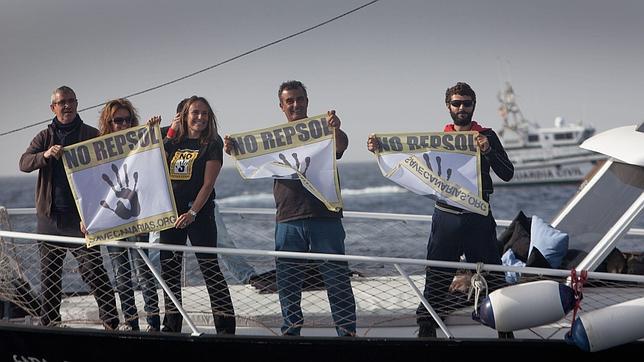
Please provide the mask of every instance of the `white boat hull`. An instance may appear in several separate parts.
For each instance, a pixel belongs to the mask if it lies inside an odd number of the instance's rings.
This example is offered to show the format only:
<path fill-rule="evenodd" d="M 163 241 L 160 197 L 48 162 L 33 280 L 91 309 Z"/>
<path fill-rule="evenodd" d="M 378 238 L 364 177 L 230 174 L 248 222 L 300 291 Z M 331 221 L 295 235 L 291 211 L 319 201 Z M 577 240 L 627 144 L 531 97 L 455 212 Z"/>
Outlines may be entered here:
<path fill-rule="evenodd" d="M 598 161 L 607 159 L 601 154 L 586 153 L 588 154 L 565 158 L 554 158 L 547 160 L 543 160 L 523 162 L 519 162 L 515 160 L 510 156 L 515 169 L 514 176 L 509 182 L 504 182 L 491 171 L 492 180 L 494 185 L 509 185 L 530 184 L 553 183 L 570 183 L 582 181 L 587 174 L 594 168 Z M 541 150 L 535 150 L 536 154 Z"/>

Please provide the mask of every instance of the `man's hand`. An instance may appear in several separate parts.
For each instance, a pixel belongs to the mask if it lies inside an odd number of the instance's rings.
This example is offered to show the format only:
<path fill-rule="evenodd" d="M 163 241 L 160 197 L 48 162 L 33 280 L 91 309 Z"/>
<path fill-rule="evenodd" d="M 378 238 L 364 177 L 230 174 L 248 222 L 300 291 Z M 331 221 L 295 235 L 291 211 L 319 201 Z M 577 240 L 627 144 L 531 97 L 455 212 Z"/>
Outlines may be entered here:
<path fill-rule="evenodd" d="M 47 159 L 53 157 L 59 160 L 62 155 L 63 151 L 63 146 L 61 145 L 52 145 L 48 150 L 44 152 L 44 158 Z"/>
<path fill-rule="evenodd" d="M 486 136 L 479 133 L 476 137 L 476 141 L 479 148 L 484 155 L 490 151 L 490 145 L 487 137 Z"/>
<path fill-rule="evenodd" d="M 336 159 L 340 159 L 348 146 L 348 137 L 344 131 L 340 130 L 341 123 L 340 118 L 336 115 L 335 110 L 331 110 L 327 112 L 328 121 L 327 119 L 328 124 L 333 130 L 335 139 L 336 147 Z"/>
<path fill-rule="evenodd" d="M 331 127 L 338 129 L 340 129 L 341 123 L 341 122 L 338 116 L 336 115 L 335 110 L 331 110 L 327 112 L 328 120 L 328 125 Z"/>
<path fill-rule="evenodd" d="M 376 152 L 376 151 L 381 149 L 380 141 L 376 138 L 375 133 L 374 135 L 373 133 L 369 135 L 367 142 L 367 149 L 371 152 Z"/>
<path fill-rule="evenodd" d="M 79 227 L 81 232 L 85 235 L 89 234 L 88 233 L 88 232 L 84 223 L 82 222 L 84 221 L 80 221 Z"/>

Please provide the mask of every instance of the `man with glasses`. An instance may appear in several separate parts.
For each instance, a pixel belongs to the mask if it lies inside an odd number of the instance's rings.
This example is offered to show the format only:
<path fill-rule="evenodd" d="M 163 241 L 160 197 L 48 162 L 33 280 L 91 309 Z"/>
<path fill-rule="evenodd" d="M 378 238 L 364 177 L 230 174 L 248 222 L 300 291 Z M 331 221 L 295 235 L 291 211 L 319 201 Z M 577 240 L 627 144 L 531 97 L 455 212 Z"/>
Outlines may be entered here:
<path fill-rule="evenodd" d="M 473 263 L 482 262 L 488 264 L 501 264 L 500 251 L 497 245 L 496 224 L 491 211 L 485 216 L 474 213 L 437 201 L 435 205 L 427 250 L 427 260 L 459 261 L 461 255 L 465 255 L 467 262 Z M 484 200 L 488 202 L 493 191 L 490 168 L 503 180 L 507 182 L 513 177 L 514 169 L 496 133 L 491 129 L 483 127 L 472 119 L 476 104 L 476 94 L 468 84 L 460 82 L 446 90 L 445 103 L 453 122 L 445 126 L 444 132 L 473 131 L 479 132 L 476 141 L 481 153 L 481 175 Z M 433 307 L 438 309 L 439 316 L 445 317 L 445 309 L 454 307 L 448 295 L 453 269 L 429 268 L 426 273 L 424 296 Z M 418 337 L 435 337 L 437 324 L 421 302 L 416 312 L 419 329 Z M 381 146 L 375 136 L 370 136 L 367 143 L 368 149 L 373 152 Z M 498 333 L 501 338 L 512 338 L 511 333 Z"/>
<path fill-rule="evenodd" d="M 80 227 L 80 219 L 64 168 L 62 156 L 64 147 L 95 137 L 100 133 L 94 127 L 84 124 L 77 112 L 77 99 L 74 91 L 65 85 L 53 90 L 50 107 L 55 116 L 49 126 L 36 135 L 21 158 L 19 165 L 22 172 L 38 171 L 38 178 L 36 187 L 37 233 L 44 234 L 77 237 L 83 237 Z M 61 303 L 63 262 L 68 250 L 74 255 L 78 262 L 82 278 L 88 284 L 98 304 L 99 316 L 107 330 L 114 330 L 119 323 L 114 294 L 98 248 L 89 248 L 69 244 L 40 241 L 41 263 L 41 325 L 54 326 L 61 323 L 60 308 Z"/>
<path fill-rule="evenodd" d="M 275 250 L 279 251 L 319 253 L 345 255 L 345 231 L 341 221 L 342 211 L 329 211 L 320 200 L 303 187 L 301 180 L 274 179 L 273 190 L 276 205 Z M 317 265 L 324 280 L 331 311 L 338 336 L 356 336 L 356 306 L 347 262 L 326 261 Z M 283 335 L 300 336 L 304 320 L 301 306 L 302 288 L 308 261 L 302 259 L 276 258 L 276 279 L 283 320 L 281 330 Z M 307 118 L 309 100 L 306 87 L 300 81 L 290 80 L 282 83 L 278 90 L 279 106 L 289 123 Z M 340 118 L 332 110 L 327 112 L 329 126 L 335 129 L 335 142 L 336 159 L 340 159 L 348 146 L 348 137 L 340 128 Z M 224 151 L 230 155 L 236 145 L 232 138 L 224 136 Z"/>

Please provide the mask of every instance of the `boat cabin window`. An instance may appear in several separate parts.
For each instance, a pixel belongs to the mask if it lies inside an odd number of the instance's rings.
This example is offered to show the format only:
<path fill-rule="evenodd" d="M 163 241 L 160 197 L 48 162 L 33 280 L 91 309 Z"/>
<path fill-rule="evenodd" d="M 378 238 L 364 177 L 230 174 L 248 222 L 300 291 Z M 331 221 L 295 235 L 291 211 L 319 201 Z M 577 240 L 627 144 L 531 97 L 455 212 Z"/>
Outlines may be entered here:
<path fill-rule="evenodd" d="M 529 134 L 528 137 L 528 141 L 531 142 L 539 142 L 539 135 L 537 134 Z"/>
<path fill-rule="evenodd" d="M 555 133 L 554 135 L 554 139 L 557 140 L 570 140 L 574 138 L 573 133 L 571 132 L 567 132 L 565 133 Z"/>
<path fill-rule="evenodd" d="M 569 202 L 555 219 L 553 226 L 560 230 L 568 233 L 570 237 L 569 249 L 576 249 L 588 253 L 607 233 L 627 211 L 641 196 L 644 191 L 644 167 L 621 163 L 614 161 L 605 172 L 595 177 L 599 177 L 594 184 L 590 184 L 585 188 L 592 187 L 587 190 L 580 190 Z M 634 227 L 640 227 L 642 215 L 635 215 L 634 220 Z M 627 252 L 629 245 L 612 244 Z M 625 237 L 622 242 L 629 241 Z M 637 243 L 633 239 L 631 243 Z"/>

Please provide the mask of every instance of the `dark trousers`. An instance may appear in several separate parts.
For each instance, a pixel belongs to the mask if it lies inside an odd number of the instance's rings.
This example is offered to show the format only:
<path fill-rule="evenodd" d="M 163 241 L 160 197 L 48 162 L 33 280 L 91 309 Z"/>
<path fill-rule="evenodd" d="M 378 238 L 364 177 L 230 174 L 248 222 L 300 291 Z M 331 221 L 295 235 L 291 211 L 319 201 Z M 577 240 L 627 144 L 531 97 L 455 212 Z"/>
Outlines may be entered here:
<path fill-rule="evenodd" d="M 144 310 L 146 313 L 146 320 L 149 326 L 156 330 L 160 330 L 159 301 L 157 290 L 157 285 L 156 280 L 152 272 L 138 252 L 133 250 L 131 252 L 135 270 L 138 278 L 138 283 L 141 289 L 144 302 Z M 149 255 L 149 251 L 145 250 L 146 255 Z"/>
<path fill-rule="evenodd" d="M 196 257 L 205 282 L 208 293 L 215 326 L 218 334 L 234 334 L 236 327 L 233 305 L 228 287 L 219 266 L 216 254 L 196 253 Z M 160 233 L 161 244 L 185 245 L 187 236 L 189 236 L 192 246 L 217 247 L 217 232 L 213 208 L 204 207 L 197 215 L 194 222 L 184 229 L 171 228 Z M 162 277 L 175 297 L 181 302 L 181 275 L 183 252 L 162 250 L 160 254 Z M 168 295 L 164 293 L 165 315 L 163 321 L 164 331 L 175 332 L 181 332 L 183 319 Z"/>
<path fill-rule="evenodd" d="M 160 330 L 160 322 L 157 290 L 156 281 L 151 271 L 137 250 L 111 246 L 108 246 L 107 249 L 111 257 L 115 275 L 116 289 L 118 291 L 125 322 L 134 330 L 139 330 L 139 321 L 135 298 L 133 278 L 133 271 L 135 271 L 137 278 L 136 280 L 141 290 L 144 302 L 144 308 L 148 325 L 156 330 Z M 143 251 L 148 254 L 147 250 Z"/>
<path fill-rule="evenodd" d="M 465 254 L 467 262 L 472 263 L 482 262 L 488 264 L 501 264 L 496 235 L 496 224 L 491 212 L 486 216 L 470 213 L 455 214 L 435 208 L 433 216 L 427 250 L 427 260 L 459 261 L 461 255 Z M 429 268 L 426 273 L 425 285 L 423 295 L 442 318 L 445 316 L 444 308 L 440 306 L 450 299 L 450 309 L 458 306 L 453 303 L 453 298 L 449 298 L 449 287 L 451 283 L 451 278 L 445 278 L 450 273 L 454 273 L 454 269 L 436 268 Z M 416 310 L 418 324 L 427 323 L 434 323 L 433 319 L 423 304 L 421 302 Z"/>
<path fill-rule="evenodd" d="M 107 272 L 103 265 L 99 247 L 89 248 L 62 243 L 56 243 L 40 241 L 41 265 L 41 324 L 46 326 L 59 324 L 61 321 L 60 310 L 62 294 L 62 280 L 63 264 L 67 251 L 71 252 L 78 262 L 81 276 L 83 280 L 89 287 L 96 300 L 99 310 L 99 317 L 107 329 L 115 329 L 119 323 L 118 314 L 114 295 Z M 79 227 L 80 217 L 75 213 L 67 214 L 52 214 L 51 218 L 38 215 L 37 231 L 41 234 L 82 237 Z"/>
<path fill-rule="evenodd" d="M 118 292 L 125 323 L 132 327 L 132 329 L 138 331 L 139 327 L 138 312 L 135 301 L 134 291 L 132 283 L 132 276 L 128 249 L 124 248 L 108 246 L 107 249 L 110 256 L 115 274 L 116 289 Z"/>

